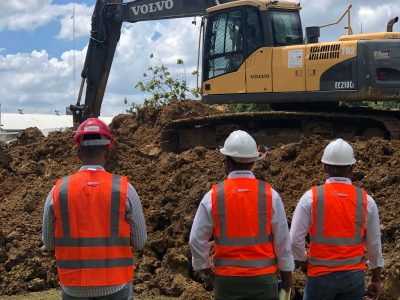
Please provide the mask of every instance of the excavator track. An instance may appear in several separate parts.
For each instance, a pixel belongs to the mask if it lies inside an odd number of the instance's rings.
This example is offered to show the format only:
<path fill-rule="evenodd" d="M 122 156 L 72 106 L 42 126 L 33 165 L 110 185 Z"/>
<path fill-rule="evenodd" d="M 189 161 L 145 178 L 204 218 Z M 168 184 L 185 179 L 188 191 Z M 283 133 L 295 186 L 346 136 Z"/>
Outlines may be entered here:
<path fill-rule="evenodd" d="M 357 137 L 367 139 L 374 137 L 379 137 L 390 140 L 400 140 L 400 111 L 390 111 L 356 108 L 352 109 L 348 108 L 340 111 L 326 112 L 284 111 L 273 111 L 223 114 L 209 116 L 174 120 L 167 124 L 161 131 L 160 144 L 162 151 L 173 152 L 181 152 L 199 146 L 210 148 L 216 148 L 223 145 L 225 138 L 234 130 L 241 129 L 249 132 L 259 144 L 265 144 L 269 147 L 298 141 L 303 136 L 319 135 L 327 139 L 339 137 L 350 140 Z"/>

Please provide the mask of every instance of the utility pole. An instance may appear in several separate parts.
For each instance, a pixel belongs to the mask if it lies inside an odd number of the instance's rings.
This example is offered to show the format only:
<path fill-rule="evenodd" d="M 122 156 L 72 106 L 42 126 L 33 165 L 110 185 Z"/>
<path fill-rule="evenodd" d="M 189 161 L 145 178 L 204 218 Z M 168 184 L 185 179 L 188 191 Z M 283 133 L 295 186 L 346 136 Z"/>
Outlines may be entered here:
<path fill-rule="evenodd" d="M 1 117 L 1 102 L 0 105 L 0 133 L 2 130 Z"/>

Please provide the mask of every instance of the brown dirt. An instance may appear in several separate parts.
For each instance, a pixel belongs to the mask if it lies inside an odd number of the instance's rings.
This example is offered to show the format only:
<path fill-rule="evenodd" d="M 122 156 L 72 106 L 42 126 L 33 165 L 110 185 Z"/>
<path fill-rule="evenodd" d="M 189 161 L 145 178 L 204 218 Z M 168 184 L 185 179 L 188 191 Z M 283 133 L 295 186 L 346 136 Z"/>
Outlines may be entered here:
<path fill-rule="evenodd" d="M 140 195 L 144 210 L 149 236 L 145 250 L 136 254 L 135 293 L 143 295 L 165 295 L 189 299 L 210 299 L 211 295 L 194 276 L 191 267 L 190 251 L 187 243 L 194 215 L 201 199 L 214 182 L 224 179 L 224 172 L 220 154 L 216 151 L 198 147 L 180 154 L 161 153 L 158 147 L 158 138 L 161 126 L 172 119 L 215 114 L 219 112 L 197 102 L 182 101 L 174 103 L 162 110 L 145 109 L 136 118 L 122 114 L 114 118 L 112 125 L 116 140 L 112 157 L 106 167 L 109 171 L 128 176 Z M 0 165 L 0 295 L 7 295 L 44 290 L 58 286 L 55 264 L 52 254 L 44 249 L 41 239 L 41 223 L 44 204 L 47 194 L 58 178 L 76 171 L 80 167 L 72 140 L 73 132 L 53 133 L 46 138 L 35 128 L 25 130 L 19 135 L 16 142 L 1 146 L 0 155 L 7 158 Z M 358 159 L 354 176 L 355 184 L 362 186 L 374 197 L 380 210 L 383 249 L 386 262 L 384 274 L 385 299 L 397 299 L 400 295 L 399 225 L 400 181 L 400 141 L 387 141 L 379 139 L 367 141 L 357 141 L 353 143 Z M 325 177 L 319 161 L 327 141 L 315 136 L 292 144 L 280 145 L 272 149 L 267 159 L 256 164 L 255 173 L 259 178 L 269 181 L 282 196 L 290 223 L 291 217 L 299 198 L 311 185 L 323 183 Z M 295 283 L 297 288 L 301 289 L 304 276 L 296 272 Z"/>

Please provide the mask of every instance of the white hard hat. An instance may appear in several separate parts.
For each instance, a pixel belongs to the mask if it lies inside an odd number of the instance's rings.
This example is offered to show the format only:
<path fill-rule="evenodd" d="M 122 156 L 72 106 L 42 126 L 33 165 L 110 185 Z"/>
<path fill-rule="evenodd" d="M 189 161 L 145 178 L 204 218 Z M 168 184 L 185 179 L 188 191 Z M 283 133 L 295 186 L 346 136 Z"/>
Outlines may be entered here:
<path fill-rule="evenodd" d="M 353 165 L 356 161 L 354 157 L 354 151 L 351 145 L 347 142 L 342 139 L 336 139 L 328 144 L 324 151 L 323 158 L 322 156 L 321 162 L 325 164 L 337 166 L 342 166 Z"/>
<path fill-rule="evenodd" d="M 247 163 L 254 162 L 261 159 L 257 147 L 255 140 L 246 132 L 241 130 L 237 130 L 232 132 L 226 140 L 225 139 L 224 147 L 219 150 L 224 155 L 231 157 L 235 161 L 241 163 Z"/>

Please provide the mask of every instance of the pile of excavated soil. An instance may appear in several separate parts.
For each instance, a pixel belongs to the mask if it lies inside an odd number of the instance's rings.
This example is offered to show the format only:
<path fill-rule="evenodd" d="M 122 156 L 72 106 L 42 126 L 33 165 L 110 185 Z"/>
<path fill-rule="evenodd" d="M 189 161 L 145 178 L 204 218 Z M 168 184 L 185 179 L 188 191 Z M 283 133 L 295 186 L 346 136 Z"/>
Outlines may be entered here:
<path fill-rule="evenodd" d="M 191 226 L 198 204 L 213 183 L 220 181 L 225 177 L 221 156 L 218 151 L 200 147 L 178 154 L 161 152 L 158 147 L 159 128 L 171 119 L 215 114 L 219 112 L 197 102 L 182 101 L 174 103 L 160 111 L 148 109 L 141 111 L 137 117 L 122 115 L 115 117 L 111 126 L 115 135 L 116 141 L 112 157 L 106 167 L 108 171 L 127 176 L 138 191 L 144 210 L 149 237 L 144 250 L 136 255 L 135 293 L 139 294 L 176 296 L 185 299 L 210 299 L 211 293 L 207 292 L 191 270 L 191 258 L 188 241 Z M 58 178 L 76 171 L 80 164 L 75 154 L 76 150 L 72 142 L 73 132 L 53 133 L 46 138 L 35 128 L 30 128 L 20 133 L 15 142 L 7 145 L 0 145 L 0 295 L 16 294 L 28 291 L 38 291 L 58 286 L 55 264 L 53 254 L 44 249 L 41 239 L 41 223 L 44 204 L 47 194 Z M 384 283 L 385 299 L 398 299 L 400 295 L 400 243 L 396 242 L 400 237 L 400 205 L 400 141 L 385 141 L 378 138 L 367 141 L 353 141 L 357 160 L 354 176 L 355 184 L 364 187 L 375 199 L 380 210 L 383 249 L 386 262 L 384 273 Z M 316 136 L 302 139 L 296 143 L 280 145 L 272 149 L 266 160 L 257 163 L 255 173 L 259 178 L 270 182 L 282 196 L 290 223 L 291 217 L 300 196 L 312 185 L 323 183 L 325 178 L 320 161 L 323 150 L 328 142 Z M 304 276 L 296 271 L 295 284 L 298 290 L 302 289 Z"/>

